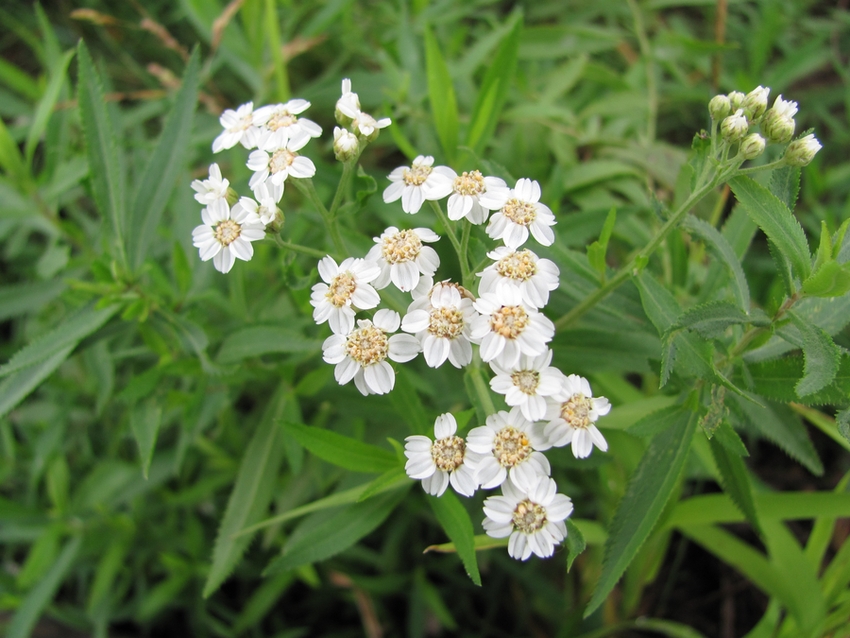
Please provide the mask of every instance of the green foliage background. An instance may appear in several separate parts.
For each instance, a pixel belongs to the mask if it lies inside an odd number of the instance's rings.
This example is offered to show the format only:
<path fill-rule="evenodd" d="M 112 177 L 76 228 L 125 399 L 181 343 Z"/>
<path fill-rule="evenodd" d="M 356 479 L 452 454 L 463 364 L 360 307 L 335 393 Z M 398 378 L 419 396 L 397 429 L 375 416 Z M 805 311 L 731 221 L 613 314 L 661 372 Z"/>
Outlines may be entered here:
<path fill-rule="evenodd" d="M 850 12 L 828 2 L 675 0 L 580 2 L 246 0 L 231 14 L 216 0 L 120 4 L 92 0 L 61 9 L 17 4 L 0 8 L 0 318 L 3 330 L 0 377 L 0 621 L 9 637 L 29 636 L 36 625 L 61 627 L 59 635 L 330 636 L 364 635 L 603 636 L 645 631 L 675 636 L 721 635 L 709 618 L 684 619 L 669 613 L 685 542 L 696 544 L 735 570 L 761 607 L 734 629 L 749 636 L 846 636 L 850 612 L 850 548 L 836 520 L 849 517 L 850 384 L 850 296 L 843 288 L 850 243 L 838 230 L 850 211 L 850 73 Z M 395 124 L 367 148 L 339 219 L 345 244 L 360 257 L 388 224 L 440 227 L 428 209 L 412 219 L 380 200 L 386 173 L 419 154 L 510 179 L 535 178 L 558 219 L 555 245 L 541 252 L 561 267 L 561 284 L 546 312 L 560 327 L 552 346 L 558 368 L 586 376 L 615 407 L 600 423 L 611 450 L 577 462 L 568 451 L 550 455 L 557 484 L 576 504 L 569 545 L 549 560 L 519 564 L 480 533 L 481 499 L 428 498 L 403 474 L 399 443 L 410 433 L 428 433 L 438 413 L 453 411 L 464 429 L 481 424 L 483 407 L 466 392 L 482 379 L 418 361 L 401 369 L 393 393 L 362 398 L 353 386 L 338 386 L 320 354 L 326 328 L 314 326 L 308 301 L 317 259 L 264 241 L 225 277 L 199 259 L 190 234 L 200 217 L 189 183 L 206 174 L 221 109 L 304 97 L 325 134 L 305 151 L 317 165 L 316 189 L 329 202 L 342 172 L 332 153 L 333 110 L 342 77 L 350 77 L 366 111 L 391 116 Z M 733 178 L 730 189 L 714 188 L 621 287 L 580 317 L 570 314 L 644 248 L 690 193 L 701 155 L 688 165 L 692 135 L 709 125 L 705 104 L 716 93 L 759 86 L 799 102 L 798 133 L 813 127 L 824 148 L 802 172 L 782 168 L 766 179 Z M 284 239 L 322 251 L 333 249 L 318 212 L 287 186 Z M 215 156 L 232 182 L 247 192 L 243 148 Z M 441 276 L 459 278 L 456 261 L 443 240 Z M 469 243 L 476 264 L 490 245 L 479 228 Z M 780 460 L 789 483 L 772 481 L 762 459 Z M 389 305 L 404 310 L 404 296 L 389 294 Z M 755 164 L 778 159 L 773 148 Z"/>

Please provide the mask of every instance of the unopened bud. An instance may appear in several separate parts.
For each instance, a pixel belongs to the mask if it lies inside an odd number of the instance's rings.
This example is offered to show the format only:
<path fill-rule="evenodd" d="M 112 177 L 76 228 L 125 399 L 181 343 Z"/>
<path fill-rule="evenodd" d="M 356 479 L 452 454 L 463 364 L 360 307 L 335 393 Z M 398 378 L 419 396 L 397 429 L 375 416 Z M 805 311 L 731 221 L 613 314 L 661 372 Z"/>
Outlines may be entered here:
<path fill-rule="evenodd" d="M 730 99 L 725 95 L 720 94 L 712 98 L 709 103 L 708 107 L 711 118 L 717 123 L 727 117 L 732 111 L 732 107 Z"/>
<path fill-rule="evenodd" d="M 805 166 L 809 164 L 817 153 L 822 147 L 818 140 L 814 136 L 812 133 L 802 138 L 794 141 L 789 144 L 783 159 L 786 165 L 800 167 Z"/>
<path fill-rule="evenodd" d="M 345 162 L 357 157 L 359 150 L 359 142 L 356 136 L 344 128 L 335 127 L 334 132 L 334 143 L 333 145 L 335 156 L 340 162 Z"/>
<path fill-rule="evenodd" d="M 743 113 L 743 110 L 739 108 L 734 114 L 727 117 L 721 122 L 721 133 L 724 139 L 730 143 L 736 142 L 740 140 L 747 134 L 749 127 L 749 123 Z"/>
<path fill-rule="evenodd" d="M 764 152 L 766 145 L 766 140 L 756 132 L 745 137 L 741 142 L 740 151 L 743 156 L 746 160 L 751 160 L 759 156 Z"/>
<path fill-rule="evenodd" d="M 750 121 L 757 121 L 765 112 L 767 108 L 768 96 L 771 89 L 759 86 L 748 94 L 747 94 L 743 102 L 743 108 Z"/>
<path fill-rule="evenodd" d="M 769 141 L 776 143 L 786 143 L 793 137 L 796 126 L 794 118 L 772 108 L 765 115 L 761 123 L 761 127 L 762 131 Z"/>
<path fill-rule="evenodd" d="M 731 104 L 733 111 L 743 107 L 743 104 L 746 97 L 742 92 L 737 91 L 733 91 L 728 94 Z"/>
<path fill-rule="evenodd" d="M 283 228 L 285 222 L 285 218 L 283 213 L 280 208 L 276 208 L 274 218 L 267 224 L 266 229 L 266 233 L 274 233 L 279 234 Z"/>
<path fill-rule="evenodd" d="M 239 199 L 239 195 L 232 187 L 228 187 L 226 193 L 225 198 L 229 206 L 233 207 Z"/>
<path fill-rule="evenodd" d="M 336 121 L 343 127 L 349 127 L 353 119 L 360 110 L 359 96 L 355 93 L 351 91 L 351 83 L 350 79 L 346 78 L 342 80 L 341 89 L 342 94 L 336 104 L 335 114 Z"/>

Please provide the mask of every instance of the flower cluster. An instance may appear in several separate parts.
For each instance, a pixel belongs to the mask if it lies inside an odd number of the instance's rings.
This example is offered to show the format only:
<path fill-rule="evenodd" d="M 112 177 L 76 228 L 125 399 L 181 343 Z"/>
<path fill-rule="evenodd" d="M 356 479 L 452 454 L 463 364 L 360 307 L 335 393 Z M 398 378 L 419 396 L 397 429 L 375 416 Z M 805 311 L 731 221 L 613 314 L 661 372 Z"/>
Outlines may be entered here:
<path fill-rule="evenodd" d="M 714 97 L 709 103 L 709 112 L 714 125 L 719 125 L 722 140 L 729 145 L 738 144 L 738 153 L 743 160 L 754 159 L 763 153 L 768 143 L 788 144 L 783 157 L 784 164 L 791 166 L 807 166 L 822 146 L 812 133 L 791 142 L 796 128 L 795 116 L 798 110 L 797 102 L 784 100 L 780 94 L 776 99 L 772 107 L 768 109 L 769 88 L 760 86 L 747 94 L 735 91 L 725 95 L 721 94 Z M 758 125 L 760 132 L 751 132 L 752 127 Z"/>

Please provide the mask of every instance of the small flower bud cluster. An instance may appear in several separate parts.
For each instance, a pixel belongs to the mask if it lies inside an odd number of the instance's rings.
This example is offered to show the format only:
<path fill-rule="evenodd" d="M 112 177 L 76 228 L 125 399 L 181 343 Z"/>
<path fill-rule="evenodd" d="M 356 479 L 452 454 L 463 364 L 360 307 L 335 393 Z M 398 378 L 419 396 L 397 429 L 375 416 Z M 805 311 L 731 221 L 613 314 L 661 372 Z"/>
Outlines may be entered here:
<path fill-rule="evenodd" d="M 794 134 L 796 126 L 794 118 L 798 109 L 797 102 L 783 100 L 781 95 L 776 98 L 772 107 L 768 109 L 769 88 L 760 86 L 747 94 L 735 91 L 725 95 L 717 95 L 710 100 L 708 107 L 710 116 L 715 123 L 719 123 L 720 134 L 723 141 L 730 146 L 738 143 L 740 156 L 746 160 L 754 159 L 763 153 L 768 143 L 785 144 L 790 142 Z M 810 163 L 821 146 L 811 134 L 801 139 L 791 143 L 786 150 L 784 160 L 787 165 L 796 166 L 804 166 Z M 751 132 L 751 127 L 759 125 L 760 132 Z"/>
<path fill-rule="evenodd" d="M 365 146 L 376 139 L 381 129 L 385 128 L 391 124 L 390 118 L 376 119 L 372 116 L 362 111 L 358 94 L 351 91 L 351 80 L 346 78 L 342 80 L 342 94 L 336 104 L 335 117 L 340 126 L 334 128 L 334 152 L 337 159 L 342 162 L 347 162 L 357 158 Z"/>

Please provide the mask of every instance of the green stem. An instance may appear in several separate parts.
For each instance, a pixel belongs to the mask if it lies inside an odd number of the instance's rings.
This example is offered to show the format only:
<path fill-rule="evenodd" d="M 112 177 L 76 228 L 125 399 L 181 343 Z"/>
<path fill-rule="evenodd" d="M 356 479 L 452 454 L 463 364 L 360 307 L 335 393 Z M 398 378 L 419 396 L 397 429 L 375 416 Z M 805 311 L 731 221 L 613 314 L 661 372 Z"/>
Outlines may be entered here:
<path fill-rule="evenodd" d="M 326 256 L 325 252 L 306 246 L 285 241 L 279 234 L 273 233 L 271 236 L 279 247 L 301 253 L 307 255 L 319 258 L 322 258 Z"/>
<path fill-rule="evenodd" d="M 342 202 L 343 197 L 347 190 L 349 182 L 354 173 L 354 168 L 357 164 L 359 156 L 343 163 L 343 172 L 341 177 L 335 194 L 329 210 L 329 215 L 331 220 L 335 220 L 339 208 Z"/>
<path fill-rule="evenodd" d="M 293 179 L 292 182 L 296 187 L 314 206 L 321 215 L 334 244 L 337 258 L 344 258 L 347 253 L 338 225 L 322 202 L 315 189 L 312 179 L 307 178 L 303 179 Z"/>
<path fill-rule="evenodd" d="M 737 172 L 737 175 L 745 175 L 772 169 L 780 167 L 785 165 L 784 159 L 780 159 L 775 161 L 761 166 L 751 167 L 743 169 L 739 169 Z"/>
<path fill-rule="evenodd" d="M 480 402 L 488 415 L 495 414 L 496 409 L 491 397 L 489 387 L 484 378 L 483 373 L 480 356 L 476 349 L 471 364 L 473 374 L 471 378 Z"/>
<path fill-rule="evenodd" d="M 467 275 L 470 280 L 474 272 L 469 269 L 469 252 L 468 248 L 472 224 L 466 219 L 464 219 L 462 233 L 460 243 L 462 257 L 460 257 L 462 261 L 461 265 L 462 271 L 465 262 Z M 467 280 L 467 277 L 464 277 L 463 282 L 464 287 L 471 290 L 473 282 Z"/>
<path fill-rule="evenodd" d="M 277 99 L 283 102 L 289 100 L 290 92 L 288 74 L 281 47 L 281 40 L 276 5 L 276 0 L 266 0 L 265 4 L 266 14 L 267 34 L 277 88 Z"/>
<path fill-rule="evenodd" d="M 471 283 L 470 278 L 468 260 L 461 244 L 450 221 L 445 213 L 436 201 L 430 201 L 429 203 L 446 231 L 453 246 L 456 252 L 461 269 L 462 279 L 464 287 Z"/>

